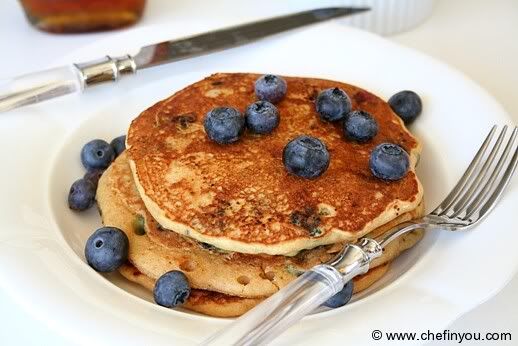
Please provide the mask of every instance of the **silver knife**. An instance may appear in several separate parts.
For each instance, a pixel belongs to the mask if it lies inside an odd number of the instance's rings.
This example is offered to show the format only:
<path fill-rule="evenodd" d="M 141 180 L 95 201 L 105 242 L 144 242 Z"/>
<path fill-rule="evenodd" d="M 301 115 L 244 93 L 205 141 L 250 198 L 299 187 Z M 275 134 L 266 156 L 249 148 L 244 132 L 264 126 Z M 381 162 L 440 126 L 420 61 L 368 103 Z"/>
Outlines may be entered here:
<path fill-rule="evenodd" d="M 101 83 L 116 81 L 123 76 L 133 74 L 140 70 L 158 65 L 177 61 L 213 52 L 246 44 L 268 36 L 307 25 L 362 12 L 369 10 L 368 8 L 336 7 L 311 10 L 209 32 L 194 36 L 145 46 L 134 56 L 128 55 L 113 57 L 107 56 L 98 60 L 70 65 L 25 75 L 0 83 L 0 112 L 39 102 L 75 92 L 81 92 L 90 87 Z"/>

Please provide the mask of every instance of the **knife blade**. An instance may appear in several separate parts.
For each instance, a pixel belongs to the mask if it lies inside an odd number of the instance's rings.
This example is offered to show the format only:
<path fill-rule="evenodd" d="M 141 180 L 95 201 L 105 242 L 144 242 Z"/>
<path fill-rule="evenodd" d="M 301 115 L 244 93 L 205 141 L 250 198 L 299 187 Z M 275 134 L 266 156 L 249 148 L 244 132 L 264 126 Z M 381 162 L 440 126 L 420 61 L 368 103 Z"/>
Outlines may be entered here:
<path fill-rule="evenodd" d="M 168 41 L 143 47 L 134 58 L 137 68 L 140 69 L 154 66 L 160 64 L 172 62 L 246 44 L 268 36 L 304 26 L 348 15 L 359 13 L 369 9 L 365 8 L 337 7 L 339 8 L 326 8 L 307 11 L 227 28 L 206 33 L 178 40 Z"/>
<path fill-rule="evenodd" d="M 133 74 L 137 71 L 159 65 L 173 62 L 247 44 L 278 33 L 344 16 L 352 15 L 370 10 L 369 8 L 347 7 L 334 7 L 310 10 L 217 30 L 185 38 L 162 42 L 142 47 L 136 55 L 126 55 L 118 57 L 107 56 L 98 60 L 75 64 L 20 76 L 0 83 L 0 112 L 43 101 L 76 92 L 80 92 L 92 86 L 107 82 L 117 81 L 123 76 Z"/>

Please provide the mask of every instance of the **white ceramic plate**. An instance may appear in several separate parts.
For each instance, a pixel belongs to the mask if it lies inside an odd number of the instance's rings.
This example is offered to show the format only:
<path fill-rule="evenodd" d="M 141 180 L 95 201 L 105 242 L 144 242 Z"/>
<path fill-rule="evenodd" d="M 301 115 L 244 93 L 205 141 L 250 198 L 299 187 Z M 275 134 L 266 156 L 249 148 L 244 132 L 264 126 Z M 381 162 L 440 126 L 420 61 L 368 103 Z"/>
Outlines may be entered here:
<path fill-rule="evenodd" d="M 432 207 L 442 199 L 465 168 L 492 124 L 502 124 L 511 122 L 500 106 L 479 87 L 456 71 L 426 56 L 364 32 L 329 23 L 278 36 L 255 44 L 146 71 L 113 87 L 99 87 L 80 97 L 71 97 L 11 112 L 0 117 L 3 161 L 0 179 L 3 187 L 0 202 L 3 213 L 3 225 L 0 235 L 0 288 L 21 307 L 72 341 L 88 344 L 195 344 L 231 321 L 162 308 L 152 303 L 150 294 L 124 280 L 117 274 L 102 276 L 85 265 L 83 251 L 86 238 L 101 224 L 95 208 L 85 213 L 70 212 L 67 207 L 66 198 L 70 184 L 84 173 L 79 160 L 79 151 L 84 143 L 93 138 L 110 139 L 125 132 L 130 120 L 153 103 L 203 77 L 217 71 L 241 71 L 319 77 L 344 81 L 364 87 L 386 99 L 399 90 L 412 88 L 423 97 L 425 111 L 411 129 L 425 144 L 418 172 L 424 186 L 427 206 Z M 509 250 L 508 245 L 518 241 L 511 215 L 516 213 L 518 183 L 515 179 L 498 206 L 482 225 L 468 233 L 429 233 L 419 245 L 398 259 L 387 276 L 374 287 L 346 307 L 306 318 L 276 341 L 280 344 L 304 345 L 349 343 L 358 345 L 372 343 L 371 330 L 392 331 L 440 331 L 456 318 L 497 293 L 518 269 L 518 252 Z M 141 28 L 125 32 L 65 57 L 62 61 L 82 61 L 108 53 L 122 54 L 141 44 L 187 33 L 188 28 L 205 29 L 206 24 L 176 22 L 166 26 Z"/>

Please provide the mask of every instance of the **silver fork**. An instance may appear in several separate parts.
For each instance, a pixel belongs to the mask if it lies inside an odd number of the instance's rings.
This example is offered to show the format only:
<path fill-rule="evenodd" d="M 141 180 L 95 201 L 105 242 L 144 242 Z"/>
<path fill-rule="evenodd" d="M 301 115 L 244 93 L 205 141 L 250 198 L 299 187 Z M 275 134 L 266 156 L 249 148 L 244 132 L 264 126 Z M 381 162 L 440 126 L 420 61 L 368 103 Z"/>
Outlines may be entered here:
<path fill-rule="evenodd" d="M 518 148 L 515 144 L 518 131 L 516 125 L 502 151 L 501 149 L 508 129 L 505 125 L 500 132 L 494 144 L 490 145 L 495 136 L 497 126 L 493 126 L 474 158 L 456 185 L 444 200 L 430 213 L 422 218 L 403 223 L 376 239 L 363 238 L 358 243 L 345 246 L 335 258 L 326 264 L 318 265 L 305 273 L 235 321 L 227 327 L 204 341 L 202 345 L 256 345 L 268 343 L 300 319 L 311 312 L 343 288 L 344 284 L 356 276 L 366 273 L 372 260 L 380 256 L 387 244 L 402 235 L 417 229 L 443 229 L 451 231 L 466 230 L 480 223 L 484 217 L 488 215 L 512 178 L 518 162 Z"/>

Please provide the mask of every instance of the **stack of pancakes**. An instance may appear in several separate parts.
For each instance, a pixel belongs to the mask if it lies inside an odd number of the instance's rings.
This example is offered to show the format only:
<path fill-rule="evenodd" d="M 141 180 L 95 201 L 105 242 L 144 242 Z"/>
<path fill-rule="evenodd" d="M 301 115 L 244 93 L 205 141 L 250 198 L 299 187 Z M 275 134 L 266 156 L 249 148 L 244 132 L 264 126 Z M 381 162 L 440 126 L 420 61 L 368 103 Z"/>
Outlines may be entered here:
<path fill-rule="evenodd" d="M 396 224 L 423 215 L 422 188 L 414 172 L 421 146 L 386 103 L 370 93 L 352 85 L 320 79 L 285 77 L 288 87 L 287 96 L 277 104 L 281 119 L 279 127 L 270 135 L 255 135 L 246 132 L 235 144 L 220 145 L 209 140 L 204 131 L 203 118 L 208 111 L 217 106 L 232 106 L 242 111 L 255 100 L 254 83 L 259 74 L 215 74 L 184 89 L 144 111 L 131 123 L 127 136 L 127 150 L 116 159 L 100 179 L 97 198 L 104 225 L 121 228 L 129 237 L 129 263 L 119 270 L 124 276 L 152 290 L 156 279 L 170 270 L 181 270 L 188 278 L 193 290 L 184 308 L 214 316 L 239 316 L 286 285 L 304 270 L 329 260 L 347 243 L 355 242 L 363 236 L 378 237 Z M 314 101 L 320 90 L 339 86 L 351 97 L 353 108 L 367 111 L 378 121 L 379 131 L 373 140 L 362 144 L 344 139 L 340 125 L 321 121 L 315 110 Z M 301 134 L 317 137 L 325 142 L 331 157 L 329 169 L 317 179 L 309 180 L 288 174 L 282 163 L 282 151 L 288 141 Z M 371 149 L 383 142 L 397 143 L 410 154 L 410 170 L 402 180 L 390 182 L 375 178 L 370 171 L 368 162 Z M 412 232 L 391 243 L 380 258 L 376 259 L 367 273 L 354 279 L 355 292 L 365 289 L 381 277 L 395 257 L 418 242 L 423 233 Z"/>

